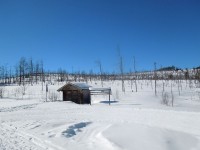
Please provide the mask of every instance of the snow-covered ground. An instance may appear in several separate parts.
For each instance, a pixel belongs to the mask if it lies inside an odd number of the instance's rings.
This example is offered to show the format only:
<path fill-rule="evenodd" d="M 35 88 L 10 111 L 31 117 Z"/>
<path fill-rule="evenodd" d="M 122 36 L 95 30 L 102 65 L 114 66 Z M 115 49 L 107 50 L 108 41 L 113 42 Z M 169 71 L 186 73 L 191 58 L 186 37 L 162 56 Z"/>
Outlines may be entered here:
<path fill-rule="evenodd" d="M 121 92 L 121 81 L 108 81 L 104 83 L 104 87 L 111 87 L 112 91 L 111 101 L 111 105 L 108 104 L 108 96 L 92 96 L 92 105 L 80 105 L 69 102 L 58 101 L 56 102 L 45 102 L 45 91 L 42 92 L 42 85 L 26 86 L 26 95 L 22 96 L 19 91 L 19 86 L 6 87 L 5 94 L 5 98 L 0 99 L 0 150 L 28 150 L 32 149 L 37 150 L 42 150 L 46 149 L 53 150 L 78 150 L 82 149 L 87 150 L 148 150 L 200 150 L 200 97 L 199 93 L 200 89 L 188 84 L 184 80 L 178 87 L 175 82 L 171 83 L 159 81 L 157 89 L 157 97 L 154 93 L 154 82 L 148 81 L 138 81 L 138 93 L 135 92 L 134 83 L 131 90 L 131 85 L 130 81 L 125 81 L 126 93 Z M 163 85 L 168 96 L 169 106 L 161 104 Z M 65 83 L 49 85 L 49 92 L 54 92 Z M 174 107 L 171 106 L 171 88 L 173 92 L 174 102 Z M 100 82 L 87 83 L 94 86 L 100 86 Z M 62 99 L 62 93 L 58 93 L 58 98 Z"/>

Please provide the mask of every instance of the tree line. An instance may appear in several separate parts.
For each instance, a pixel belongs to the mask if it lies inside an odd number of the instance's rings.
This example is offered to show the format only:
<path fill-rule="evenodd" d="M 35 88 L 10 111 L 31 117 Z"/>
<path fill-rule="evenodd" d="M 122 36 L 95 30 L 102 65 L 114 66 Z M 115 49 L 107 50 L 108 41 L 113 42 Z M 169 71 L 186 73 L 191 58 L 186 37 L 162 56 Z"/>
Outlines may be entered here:
<path fill-rule="evenodd" d="M 67 70 L 60 68 L 56 71 L 48 71 L 45 67 L 44 69 L 44 64 L 42 60 L 40 61 L 35 61 L 31 58 L 28 59 L 24 57 L 21 57 L 14 67 L 8 67 L 8 65 L 0 65 L 0 85 L 5 85 L 14 84 L 23 85 L 28 84 L 32 85 L 35 84 L 48 82 L 53 84 L 53 81 L 62 82 L 66 81 L 85 82 L 99 80 L 103 88 L 103 81 L 110 80 L 122 80 L 122 91 L 125 91 L 124 84 L 124 80 L 131 80 L 131 87 L 133 83 L 137 88 L 137 80 L 196 80 L 200 82 L 200 68 L 186 69 L 178 69 L 173 66 L 171 67 L 165 67 L 157 70 L 154 62 L 154 71 L 138 72 L 136 71 L 135 62 L 135 57 L 134 59 L 133 72 L 124 72 L 123 60 L 120 55 L 120 59 L 119 68 L 120 72 L 118 73 L 112 72 L 114 73 L 103 72 L 103 67 L 100 61 L 98 63 L 99 69 L 99 73 L 95 73 L 91 70 L 88 72 L 82 71 L 78 71 L 70 73 Z"/>
<path fill-rule="evenodd" d="M 29 83 L 29 84 L 38 83 L 38 81 L 43 81 L 44 79 L 44 70 L 43 61 L 38 61 L 34 62 L 32 58 L 28 59 L 24 58 L 26 57 L 21 57 L 20 59 L 14 67 L 9 67 L 8 69 L 7 65 L 1 65 L 0 68 L 0 83 L 3 84 L 7 85 L 8 84 L 16 84 L 23 85 Z"/>

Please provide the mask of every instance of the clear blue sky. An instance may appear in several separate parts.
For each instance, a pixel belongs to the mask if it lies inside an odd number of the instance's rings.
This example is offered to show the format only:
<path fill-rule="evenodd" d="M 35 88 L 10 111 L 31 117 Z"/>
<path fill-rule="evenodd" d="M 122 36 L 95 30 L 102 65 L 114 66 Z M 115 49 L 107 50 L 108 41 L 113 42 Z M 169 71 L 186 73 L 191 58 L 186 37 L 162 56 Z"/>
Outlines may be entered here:
<path fill-rule="evenodd" d="M 114 72 L 118 71 L 118 50 L 119 48 L 124 60 L 124 65 L 127 72 L 133 67 L 133 56 L 135 56 L 138 70 L 145 70 L 153 68 L 153 63 L 157 61 L 158 67 L 165 66 L 174 65 L 178 67 L 189 68 L 200 65 L 200 0 L 0 0 L 0 65 L 8 63 L 11 66 L 15 65 L 19 58 L 23 56 L 27 58 L 31 57 L 35 60 L 43 60 L 46 68 L 52 70 L 56 70 L 60 67 L 69 71 L 76 71 L 81 70 L 90 71 L 88 70 L 98 71 L 98 67 L 95 61 L 101 61 L 104 71 Z"/>

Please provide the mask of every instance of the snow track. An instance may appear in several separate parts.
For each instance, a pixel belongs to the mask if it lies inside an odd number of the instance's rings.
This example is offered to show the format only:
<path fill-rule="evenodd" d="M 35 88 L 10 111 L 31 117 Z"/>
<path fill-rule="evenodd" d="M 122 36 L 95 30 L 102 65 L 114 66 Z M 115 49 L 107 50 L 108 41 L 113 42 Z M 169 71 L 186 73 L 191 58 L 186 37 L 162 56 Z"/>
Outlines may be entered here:
<path fill-rule="evenodd" d="M 30 109 L 35 107 L 39 104 L 38 103 L 36 104 L 31 104 L 18 106 L 7 108 L 0 108 L 0 112 L 10 112 L 22 110 L 26 109 Z"/>
<path fill-rule="evenodd" d="M 23 132 L 24 131 L 18 131 L 16 127 L 12 127 L 7 125 L 4 123 L 2 123 L 0 127 L 0 150 L 37 150 L 64 150 L 64 149 L 54 144 L 50 141 L 39 138 L 31 134 Z"/>
<path fill-rule="evenodd" d="M 0 125 L 0 150 L 40 150 L 38 149 L 43 150 L 43 148 L 38 145 L 34 144 L 31 140 L 31 138 L 29 138 L 25 137 L 18 133 L 17 129 L 11 128 L 5 127 L 7 126 Z"/>
<path fill-rule="evenodd" d="M 90 133 L 89 140 L 89 147 L 92 149 L 100 150 L 102 149 L 117 150 L 119 149 L 116 144 L 113 143 L 103 136 L 103 132 L 107 132 L 105 131 L 111 127 L 111 125 L 98 125 L 100 126 L 96 126 L 92 133 Z"/>

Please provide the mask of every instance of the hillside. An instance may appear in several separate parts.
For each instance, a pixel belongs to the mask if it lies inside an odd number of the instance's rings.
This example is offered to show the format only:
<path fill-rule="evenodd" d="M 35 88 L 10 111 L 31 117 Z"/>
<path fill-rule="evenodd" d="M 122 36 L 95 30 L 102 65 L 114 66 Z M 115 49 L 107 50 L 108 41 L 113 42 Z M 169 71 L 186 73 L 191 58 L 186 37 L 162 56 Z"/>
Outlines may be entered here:
<path fill-rule="evenodd" d="M 182 70 L 182 69 L 174 66 L 171 66 L 167 67 L 163 67 L 157 70 L 160 71 L 175 71 Z"/>

